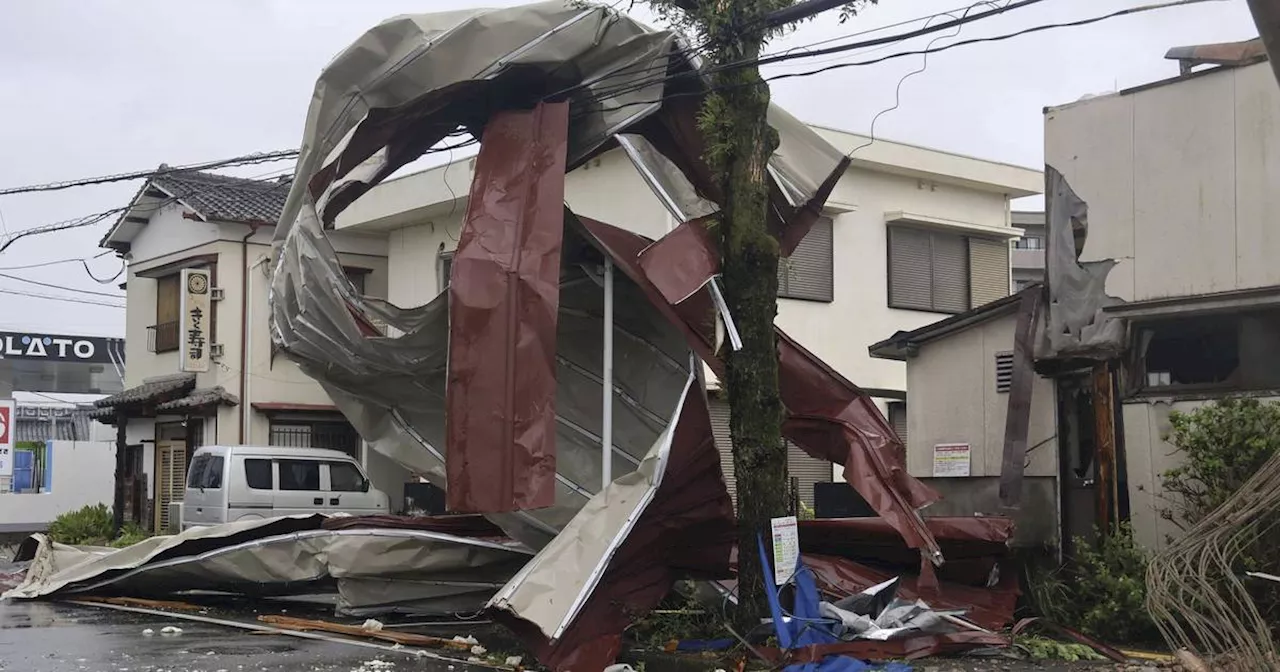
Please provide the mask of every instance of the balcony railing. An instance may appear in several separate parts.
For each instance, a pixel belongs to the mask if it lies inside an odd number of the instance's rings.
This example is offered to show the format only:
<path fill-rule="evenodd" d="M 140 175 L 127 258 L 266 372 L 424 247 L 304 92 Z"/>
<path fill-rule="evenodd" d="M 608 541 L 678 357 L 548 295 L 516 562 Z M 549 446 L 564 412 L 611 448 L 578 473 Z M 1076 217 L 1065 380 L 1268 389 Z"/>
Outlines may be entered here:
<path fill-rule="evenodd" d="M 149 352 L 161 353 L 179 350 L 180 340 L 180 323 L 175 321 L 158 324 L 148 327 L 147 339 Z"/>

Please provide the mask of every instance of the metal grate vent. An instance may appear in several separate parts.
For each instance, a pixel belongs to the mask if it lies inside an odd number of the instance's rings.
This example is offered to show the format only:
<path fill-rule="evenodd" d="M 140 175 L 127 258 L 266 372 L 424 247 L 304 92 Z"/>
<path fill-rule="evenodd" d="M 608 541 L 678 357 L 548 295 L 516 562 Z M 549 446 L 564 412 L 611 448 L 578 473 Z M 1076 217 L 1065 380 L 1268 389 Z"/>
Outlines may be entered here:
<path fill-rule="evenodd" d="M 1008 393 L 1011 388 L 1013 372 L 1013 352 L 1006 352 L 995 354 L 996 376 L 996 391 L 999 393 Z"/>

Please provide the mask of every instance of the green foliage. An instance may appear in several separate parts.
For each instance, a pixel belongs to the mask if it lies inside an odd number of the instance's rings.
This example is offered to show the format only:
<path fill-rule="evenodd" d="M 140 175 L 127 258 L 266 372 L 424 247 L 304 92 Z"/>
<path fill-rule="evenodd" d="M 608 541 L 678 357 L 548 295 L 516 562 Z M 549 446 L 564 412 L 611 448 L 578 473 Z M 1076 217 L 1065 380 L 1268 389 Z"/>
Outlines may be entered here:
<path fill-rule="evenodd" d="M 86 505 L 80 509 L 59 515 L 50 525 L 47 534 L 53 541 L 73 545 L 102 545 L 113 536 L 113 521 L 111 509 L 102 503 L 94 505 Z"/>
<path fill-rule="evenodd" d="M 1280 448 L 1280 403 L 1265 403 L 1253 398 L 1226 398 L 1186 413 L 1175 411 L 1169 416 L 1172 430 L 1168 440 L 1174 445 L 1184 461 L 1180 467 L 1166 471 L 1161 476 L 1168 504 L 1161 514 L 1186 529 L 1195 524 L 1219 506 L 1261 468 Z"/>
<path fill-rule="evenodd" d="M 1166 506 L 1161 511 L 1162 517 L 1185 530 L 1197 524 L 1234 494 L 1280 450 L 1280 404 L 1242 397 L 1222 399 L 1186 413 L 1174 411 L 1170 416 L 1171 432 L 1167 440 L 1174 445 L 1183 464 L 1161 474 Z M 1259 525 L 1260 533 L 1246 545 L 1234 570 L 1238 573 L 1252 571 L 1280 573 L 1280 514 L 1272 513 L 1272 519 Z M 1259 611 L 1269 623 L 1280 623 L 1280 586 L 1272 582 L 1263 581 L 1246 584 Z"/>
<path fill-rule="evenodd" d="M 1025 651 L 1033 660 L 1042 661 L 1047 660 L 1071 662 L 1105 660 L 1103 656 L 1099 655 L 1090 647 L 1077 643 L 1067 643 L 1036 635 L 1024 635 L 1016 638 L 1015 645 Z"/>
<path fill-rule="evenodd" d="M 152 536 L 149 532 L 133 523 L 125 524 L 120 535 L 113 538 L 113 518 L 111 509 L 104 504 L 84 506 L 80 509 L 59 515 L 50 525 L 47 534 L 53 541 L 71 545 L 126 547 L 132 545 Z"/>
<path fill-rule="evenodd" d="M 1145 576 L 1149 558 L 1146 550 L 1136 543 L 1130 525 L 1124 524 L 1113 536 L 1099 535 L 1100 540 L 1095 547 L 1082 539 L 1075 539 L 1076 557 L 1065 567 L 1033 575 L 1030 582 L 1031 596 L 1040 613 L 1054 621 L 1106 641 L 1122 643 L 1160 642 L 1160 635 L 1145 606 L 1146 592 Z"/>

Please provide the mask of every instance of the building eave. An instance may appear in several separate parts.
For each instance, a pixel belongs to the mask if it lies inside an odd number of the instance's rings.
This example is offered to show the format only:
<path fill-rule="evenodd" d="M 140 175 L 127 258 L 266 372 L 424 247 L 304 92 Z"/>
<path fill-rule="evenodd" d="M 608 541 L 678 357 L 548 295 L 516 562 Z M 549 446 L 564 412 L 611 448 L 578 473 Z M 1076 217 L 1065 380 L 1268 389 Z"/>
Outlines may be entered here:
<path fill-rule="evenodd" d="M 886 339 L 869 346 L 868 350 L 871 357 L 875 358 L 905 361 L 915 355 L 921 346 L 1000 317 L 1016 312 L 1022 296 L 1029 292 L 1042 291 L 1043 286 L 1038 283 L 1029 286 L 1021 291 L 911 331 L 901 331 Z"/>

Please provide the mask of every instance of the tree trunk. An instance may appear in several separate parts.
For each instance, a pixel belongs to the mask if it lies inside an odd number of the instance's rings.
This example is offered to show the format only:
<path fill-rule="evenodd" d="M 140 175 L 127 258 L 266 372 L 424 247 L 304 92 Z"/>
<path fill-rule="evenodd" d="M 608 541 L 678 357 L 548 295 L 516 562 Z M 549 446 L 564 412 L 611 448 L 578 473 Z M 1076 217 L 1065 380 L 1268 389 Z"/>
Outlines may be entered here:
<path fill-rule="evenodd" d="M 742 338 L 742 350 L 727 352 L 725 384 L 728 394 L 738 505 L 738 625 L 752 628 L 767 611 L 757 539 L 762 535 L 768 549 L 770 518 L 787 514 L 788 482 L 786 451 L 781 435 L 783 413 L 778 384 L 778 363 L 774 327 L 778 281 L 779 244 L 767 230 L 767 163 L 778 143 L 776 132 L 767 123 L 769 92 L 755 67 L 723 72 L 714 77 L 715 92 L 703 113 L 703 130 L 707 135 L 710 161 L 721 177 L 725 200 L 721 212 L 723 272 L 726 302 Z M 730 40 L 715 60 L 729 62 L 758 58 L 764 38 L 732 27 L 737 40 Z M 760 14 L 749 10 L 737 15 L 739 25 L 752 25 Z M 754 0 L 741 0 L 738 7 L 763 4 Z"/>

